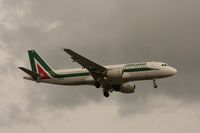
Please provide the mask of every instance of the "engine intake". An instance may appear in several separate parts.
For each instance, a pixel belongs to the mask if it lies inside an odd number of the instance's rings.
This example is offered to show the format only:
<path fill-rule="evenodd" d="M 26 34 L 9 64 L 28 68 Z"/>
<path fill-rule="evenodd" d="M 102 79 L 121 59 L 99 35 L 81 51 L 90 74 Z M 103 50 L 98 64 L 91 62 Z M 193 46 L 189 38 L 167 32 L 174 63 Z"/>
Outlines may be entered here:
<path fill-rule="evenodd" d="M 121 85 L 119 89 L 120 92 L 123 93 L 134 93 L 135 91 L 136 85 L 135 84 L 125 83 Z"/>

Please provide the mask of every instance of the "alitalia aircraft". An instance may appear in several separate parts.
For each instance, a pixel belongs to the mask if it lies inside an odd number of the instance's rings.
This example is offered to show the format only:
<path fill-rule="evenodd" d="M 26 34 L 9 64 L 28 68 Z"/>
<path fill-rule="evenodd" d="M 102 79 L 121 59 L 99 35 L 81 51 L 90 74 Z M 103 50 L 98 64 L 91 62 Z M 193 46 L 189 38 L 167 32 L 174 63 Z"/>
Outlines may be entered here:
<path fill-rule="evenodd" d="M 29 76 L 24 76 L 24 79 L 35 81 L 38 83 L 40 82 L 52 84 L 63 85 L 93 85 L 97 88 L 102 88 L 105 97 L 109 97 L 109 93 L 115 91 L 123 93 L 134 93 L 135 91 L 136 85 L 132 83 L 133 81 L 146 80 L 153 80 L 153 88 L 157 88 L 156 80 L 162 78 L 170 77 L 174 75 L 178 72 L 175 68 L 171 67 L 165 63 L 159 62 L 146 62 L 134 63 L 114 65 L 103 66 L 96 63 L 69 49 L 62 49 L 70 55 L 74 62 L 76 62 L 82 66 L 81 68 L 77 68 L 60 70 L 55 70 L 50 67 L 39 55 L 35 50 L 29 50 L 28 53 L 32 70 L 27 69 L 23 67 L 18 67 L 23 71 Z"/>

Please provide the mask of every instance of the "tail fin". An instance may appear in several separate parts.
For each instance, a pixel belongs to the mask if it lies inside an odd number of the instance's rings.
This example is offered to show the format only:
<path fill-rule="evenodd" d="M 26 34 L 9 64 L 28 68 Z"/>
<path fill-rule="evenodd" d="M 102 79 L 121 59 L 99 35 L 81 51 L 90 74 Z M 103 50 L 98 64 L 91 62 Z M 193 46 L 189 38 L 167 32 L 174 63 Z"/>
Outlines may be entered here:
<path fill-rule="evenodd" d="M 41 75 L 41 79 L 49 79 L 51 78 L 53 73 L 54 73 L 52 68 L 43 60 L 35 50 L 29 50 L 28 53 L 31 66 L 32 70 L 32 72 L 36 73 L 40 75 Z"/>

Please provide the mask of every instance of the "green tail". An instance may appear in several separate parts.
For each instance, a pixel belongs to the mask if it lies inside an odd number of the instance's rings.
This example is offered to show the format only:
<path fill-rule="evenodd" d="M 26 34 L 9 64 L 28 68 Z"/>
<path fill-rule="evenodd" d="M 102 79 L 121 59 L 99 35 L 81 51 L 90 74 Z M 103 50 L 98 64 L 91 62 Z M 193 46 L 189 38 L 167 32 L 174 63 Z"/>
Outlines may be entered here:
<path fill-rule="evenodd" d="M 52 76 L 56 74 L 55 73 L 51 67 L 43 60 L 35 50 L 29 50 L 28 53 L 31 66 L 32 71 L 43 76 L 41 77 L 44 79 L 48 79 L 52 77 L 54 77 Z"/>

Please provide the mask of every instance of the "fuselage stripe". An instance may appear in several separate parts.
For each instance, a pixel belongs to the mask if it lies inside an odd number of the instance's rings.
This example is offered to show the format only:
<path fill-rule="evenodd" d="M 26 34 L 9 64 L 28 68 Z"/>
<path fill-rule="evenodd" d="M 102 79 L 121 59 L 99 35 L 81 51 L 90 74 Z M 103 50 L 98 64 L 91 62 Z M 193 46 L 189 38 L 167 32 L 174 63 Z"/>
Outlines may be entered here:
<path fill-rule="evenodd" d="M 51 75 L 55 78 L 62 78 L 77 77 L 86 76 L 90 76 L 90 73 L 88 72 L 83 72 L 81 73 L 77 73 L 65 74 L 61 74 Z M 132 68 L 128 69 L 124 69 L 123 72 L 138 72 L 147 71 L 158 70 L 160 69 L 150 68 Z"/>

